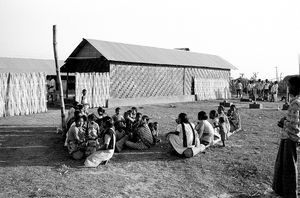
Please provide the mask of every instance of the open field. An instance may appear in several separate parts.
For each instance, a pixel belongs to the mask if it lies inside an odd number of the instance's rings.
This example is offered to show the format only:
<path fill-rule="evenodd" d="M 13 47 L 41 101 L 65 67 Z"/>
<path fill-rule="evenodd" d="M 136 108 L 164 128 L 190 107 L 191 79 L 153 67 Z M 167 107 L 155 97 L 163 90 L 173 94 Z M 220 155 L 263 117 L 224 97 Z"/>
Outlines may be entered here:
<path fill-rule="evenodd" d="M 60 135 L 55 133 L 55 127 L 60 121 L 60 110 L 51 110 L 47 113 L 28 116 L 5 118 L 0 118 L 0 173 L 1 177 L 0 184 L 0 197 L 146 197 L 261 197 L 272 181 L 274 164 L 279 142 L 279 134 L 280 130 L 277 126 L 277 122 L 287 112 L 278 110 L 278 104 L 281 108 L 281 103 L 263 103 L 265 109 L 248 109 L 248 103 L 240 103 L 235 101 L 241 112 L 243 130 L 231 136 L 225 148 L 218 146 L 210 147 L 206 152 L 189 159 L 182 159 L 170 154 L 168 145 L 162 135 L 174 129 L 176 125 L 174 120 L 180 112 L 187 112 L 192 122 L 196 122 L 197 114 L 200 110 L 208 111 L 216 108 L 220 101 L 204 101 L 191 103 L 178 103 L 174 106 L 166 105 L 151 105 L 140 107 L 139 111 L 150 116 L 153 121 L 159 121 L 159 130 L 163 139 L 162 143 L 148 151 L 132 151 L 126 150 L 115 155 L 108 165 L 90 169 L 82 168 L 83 161 L 75 161 L 69 158 Z M 2 125 L 16 125 L 20 127 L 6 127 Z M 108 109 L 107 111 L 111 116 L 114 109 Z M 30 128 L 30 124 L 41 127 Z"/>

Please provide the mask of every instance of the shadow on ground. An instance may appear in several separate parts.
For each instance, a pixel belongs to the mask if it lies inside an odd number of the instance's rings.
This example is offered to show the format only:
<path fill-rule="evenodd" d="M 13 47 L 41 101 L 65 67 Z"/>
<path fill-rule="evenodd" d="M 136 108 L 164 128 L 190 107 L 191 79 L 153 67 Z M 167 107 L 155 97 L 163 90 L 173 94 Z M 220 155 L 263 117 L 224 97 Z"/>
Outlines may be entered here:
<path fill-rule="evenodd" d="M 83 165 L 84 160 L 77 161 L 72 159 L 69 155 L 66 148 L 63 145 L 64 141 L 61 135 L 56 133 L 55 128 L 44 127 L 32 128 L 1 127 L 0 130 L 0 167 L 27 166 L 48 166 L 52 167 L 59 166 L 63 164 L 75 168 Z M 181 158 L 167 151 L 170 151 L 169 144 L 161 143 L 150 149 L 145 151 L 136 151 L 125 149 L 120 153 L 115 153 L 114 157 L 110 161 L 110 163 L 118 163 L 142 161 L 161 161 L 180 160 Z"/>

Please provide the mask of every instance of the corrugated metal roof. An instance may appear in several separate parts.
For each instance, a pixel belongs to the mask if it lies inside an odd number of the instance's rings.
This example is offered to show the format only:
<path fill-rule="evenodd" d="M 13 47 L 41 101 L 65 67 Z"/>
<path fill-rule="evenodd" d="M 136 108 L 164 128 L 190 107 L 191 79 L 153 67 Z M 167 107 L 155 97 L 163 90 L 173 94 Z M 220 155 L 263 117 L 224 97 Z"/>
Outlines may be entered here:
<path fill-rule="evenodd" d="M 136 63 L 143 63 L 165 65 L 188 66 L 206 67 L 210 68 L 231 69 L 237 69 L 232 64 L 220 57 L 215 55 L 205 54 L 187 51 L 172 49 L 167 49 L 135 45 L 104 41 L 99 40 L 87 39 L 83 39 L 83 41 L 87 41 L 101 53 L 107 60 L 112 61 Z"/>
<path fill-rule="evenodd" d="M 8 72 L 17 73 L 39 72 L 44 72 L 48 75 L 56 75 L 56 71 L 55 64 L 54 60 L 40 59 L 17 58 L 12 58 L 0 57 L 0 73 Z M 61 67 L 64 63 L 64 61 L 58 61 L 58 63 Z"/>

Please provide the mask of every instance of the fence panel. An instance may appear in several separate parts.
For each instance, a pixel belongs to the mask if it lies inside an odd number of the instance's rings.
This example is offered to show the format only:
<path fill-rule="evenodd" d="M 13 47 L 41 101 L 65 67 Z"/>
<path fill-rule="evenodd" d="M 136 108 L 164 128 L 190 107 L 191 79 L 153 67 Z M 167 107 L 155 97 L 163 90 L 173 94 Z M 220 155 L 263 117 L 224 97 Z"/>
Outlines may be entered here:
<path fill-rule="evenodd" d="M 110 82 L 109 73 L 75 73 L 75 97 L 76 101 L 81 102 L 82 89 L 86 89 L 87 91 L 87 99 L 90 106 L 91 107 L 107 106 L 107 101 L 109 98 L 109 90 Z"/>
<path fill-rule="evenodd" d="M 47 98 L 46 85 L 46 74 L 42 73 L 0 73 L 0 117 L 20 115 L 26 115 L 36 113 L 45 112 L 47 111 L 46 96 Z"/>
<path fill-rule="evenodd" d="M 229 82 L 225 79 L 209 79 L 199 78 L 195 78 L 194 81 L 195 89 L 195 93 L 197 96 L 197 100 L 201 100 L 218 99 L 226 99 L 230 98 Z"/>

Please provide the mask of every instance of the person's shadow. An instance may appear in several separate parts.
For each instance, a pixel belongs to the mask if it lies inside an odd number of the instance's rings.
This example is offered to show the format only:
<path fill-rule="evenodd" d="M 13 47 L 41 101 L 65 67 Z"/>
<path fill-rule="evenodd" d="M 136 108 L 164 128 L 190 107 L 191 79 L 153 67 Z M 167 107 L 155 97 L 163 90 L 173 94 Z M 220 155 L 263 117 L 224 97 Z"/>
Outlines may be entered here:
<path fill-rule="evenodd" d="M 57 134 L 54 128 L 45 127 L 33 128 L 6 128 L 4 127 L 0 129 L 0 167 L 27 166 L 44 166 L 55 167 L 63 165 L 76 168 L 77 167 L 83 167 L 84 160 L 73 160 L 68 153 L 67 148 L 63 146 L 64 144 L 64 140 L 61 134 Z M 118 163 L 144 161 L 164 161 L 181 160 L 181 158 L 170 151 L 170 146 L 164 141 L 147 150 L 142 151 L 136 150 L 130 150 L 126 148 L 119 153 L 115 153 L 113 157 L 110 161 L 110 163 Z"/>

